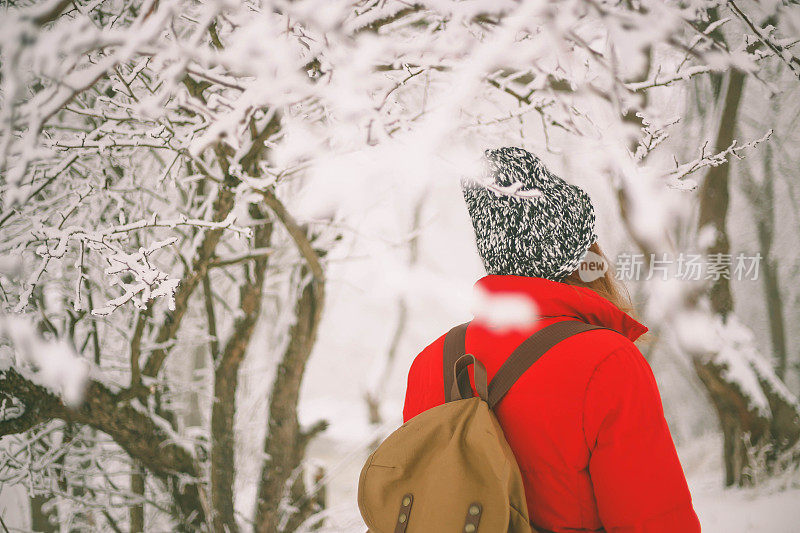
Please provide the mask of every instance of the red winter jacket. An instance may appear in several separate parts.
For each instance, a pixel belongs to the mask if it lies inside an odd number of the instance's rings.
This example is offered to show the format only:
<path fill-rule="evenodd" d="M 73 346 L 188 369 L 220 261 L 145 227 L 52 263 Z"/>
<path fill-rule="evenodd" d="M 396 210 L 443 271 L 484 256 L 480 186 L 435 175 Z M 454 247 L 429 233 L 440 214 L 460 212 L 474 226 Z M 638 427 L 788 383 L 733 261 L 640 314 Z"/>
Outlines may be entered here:
<path fill-rule="evenodd" d="M 556 532 L 605 531 L 609 533 L 693 533 L 701 530 L 665 418 L 657 386 L 649 365 L 632 342 L 648 329 L 593 291 L 539 278 L 489 275 L 476 284 L 489 294 L 512 293 L 530 296 L 538 308 L 539 320 L 528 328 L 499 331 L 473 321 L 466 332 L 466 349 L 484 363 L 490 380 L 511 352 L 535 331 L 560 320 L 575 319 L 612 329 L 584 332 L 560 342 L 530 368 L 510 390 L 495 411 L 522 472 L 532 525 L 541 530 Z M 443 402 L 443 335 L 417 355 L 409 372 L 404 411 L 404 421 Z"/>

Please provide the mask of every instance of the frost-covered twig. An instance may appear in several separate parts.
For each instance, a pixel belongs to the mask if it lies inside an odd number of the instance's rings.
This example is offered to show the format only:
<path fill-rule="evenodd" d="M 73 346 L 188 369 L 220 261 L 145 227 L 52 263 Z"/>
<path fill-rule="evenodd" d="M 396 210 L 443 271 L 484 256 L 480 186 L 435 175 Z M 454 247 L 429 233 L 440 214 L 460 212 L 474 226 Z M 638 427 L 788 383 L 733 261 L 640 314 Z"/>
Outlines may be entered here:
<path fill-rule="evenodd" d="M 156 213 L 149 219 L 91 232 L 79 228 L 58 229 L 45 227 L 39 231 L 42 235 L 31 243 L 44 243 L 38 247 L 37 252 L 42 258 L 39 268 L 29 279 L 16 307 L 18 312 L 27 306 L 31 295 L 51 259 L 63 257 L 67 253 L 71 240 L 89 245 L 92 249 L 108 252 L 106 259 L 112 266 L 105 272 L 113 277 L 112 285 L 121 284 L 125 293 L 92 312 L 97 315 L 107 315 L 129 301 L 133 301 L 138 308 L 143 308 L 150 299 L 166 296 L 171 310 L 175 305 L 174 299 L 180 280 L 169 276 L 152 265 L 147 259 L 149 255 L 164 247 L 175 243 L 177 239 L 173 238 L 158 242 L 131 254 L 126 252 L 114 242 L 132 231 L 155 228 L 173 228 L 177 226 L 188 226 L 217 231 L 228 230 L 240 235 L 249 236 L 253 231 L 249 228 L 242 228 L 235 225 L 235 217 L 231 215 L 221 222 L 192 219 L 181 216 L 175 219 L 160 221 Z M 133 281 L 127 284 L 119 275 L 124 272 L 133 277 Z M 54 247 L 47 245 L 50 240 L 57 240 Z"/>
<path fill-rule="evenodd" d="M 749 16 L 741 10 L 734 0 L 726 0 L 731 9 L 755 34 L 758 40 L 773 52 L 775 56 L 785 63 L 796 76 L 800 79 L 800 59 L 793 55 L 787 48 L 776 42 L 763 30 L 753 23 Z"/>
<path fill-rule="evenodd" d="M 60 82 L 40 92 L 19 107 L 17 120 L 27 122 L 18 155 L 12 166 L 8 158 L 10 154 L 5 150 L 0 150 L 0 168 L 6 169 L 8 182 L 18 186 L 34 158 L 36 144 L 47 121 L 85 90 L 93 86 L 111 69 L 120 63 L 130 59 L 139 47 L 150 42 L 160 34 L 171 13 L 171 8 L 162 8 L 153 16 L 152 2 L 148 2 L 141 10 L 138 20 L 133 24 L 130 32 L 126 34 L 126 45 L 84 69 L 77 70 L 70 73 Z M 25 25 L 14 23 L 12 16 L 6 21 L 6 28 L 14 30 L 16 39 L 23 42 L 27 40 L 18 32 L 25 32 Z M 4 103 L 8 110 L 17 106 L 16 94 L 11 94 L 12 100 Z M 22 65 L 15 64 L 19 55 L 15 53 L 14 60 L 6 68 L 22 69 Z M 57 4 L 52 16 L 58 16 L 62 2 Z M 9 139 L 0 139 L 8 147 Z M 95 43 L 101 48 L 107 43 Z M 12 132 L 2 132 L 8 136 Z"/>
<path fill-rule="evenodd" d="M 705 152 L 708 142 L 701 149 L 701 153 L 699 158 L 681 165 L 677 165 L 667 176 L 670 181 L 670 185 L 676 188 L 693 189 L 696 187 L 696 183 L 685 180 L 687 176 L 704 168 L 718 166 L 727 162 L 731 156 L 741 159 L 743 157 L 740 153 L 768 140 L 774 131 L 769 130 L 765 135 L 761 137 L 743 145 L 738 145 L 735 139 L 728 148 L 718 153 L 714 154 L 706 155 Z"/>
<path fill-rule="evenodd" d="M 84 228 L 72 227 L 62 229 L 43 227 L 36 231 L 37 238 L 30 243 L 41 243 L 56 239 L 58 243 L 54 249 L 47 248 L 46 254 L 51 257 L 62 257 L 67 249 L 67 244 L 71 241 L 78 241 L 107 246 L 113 241 L 119 240 L 131 232 L 142 230 L 160 228 L 174 228 L 180 226 L 189 226 L 203 229 L 226 230 L 244 237 L 252 236 L 252 229 L 235 225 L 236 217 L 230 214 L 225 220 L 218 222 L 199 219 L 191 219 L 182 215 L 174 219 L 160 220 L 158 214 L 154 213 L 150 218 L 108 228 L 101 230 L 89 231 Z"/>
<path fill-rule="evenodd" d="M 625 87 L 631 91 L 642 91 L 656 87 L 661 87 L 668 86 L 677 82 L 684 82 L 696 76 L 713 72 L 718 72 L 722 69 L 706 65 L 698 65 L 686 68 L 682 71 L 666 74 L 656 73 L 652 79 L 646 81 L 634 83 L 626 83 Z"/>
<path fill-rule="evenodd" d="M 642 161 L 661 144 L 670 137 L 666 130 L 680 122 L 680 118 L 675 118 L 660 124 L 654 124 L 652 120 L 640 113 L 636 115 L 640 118 L 642 125 L 641 130 L 643 135 L 638 144 L 634 157 L 634 161 Z"/>

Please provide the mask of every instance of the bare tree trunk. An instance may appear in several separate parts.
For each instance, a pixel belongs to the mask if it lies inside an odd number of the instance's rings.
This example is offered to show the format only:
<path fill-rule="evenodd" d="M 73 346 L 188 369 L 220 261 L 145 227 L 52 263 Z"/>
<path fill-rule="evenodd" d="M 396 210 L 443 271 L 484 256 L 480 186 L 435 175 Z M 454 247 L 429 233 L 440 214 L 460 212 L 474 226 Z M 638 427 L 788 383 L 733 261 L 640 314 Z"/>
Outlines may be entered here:
<path fill-rule="evenodd" d="M 786 377 L 788 354 L 786 342 L 784 310 L 778 274 L 778 267 L 775 261 L 762 243 L 762 277 L 765 295 L 765 303 L 770 331 L 770 338 L 776 374 L 784 381 Z M 759 235 L 762 233 L 761 224 L 758 224 Z"/>
<path fill-rule="evenodd" d="M 710 361 L 701 361 L 696 359 L 694 363 L 699 377 L 706 387 L 719 418 L 724 440 L 725 486 L 744 483 L 744 468 L 747 463 L 746 447 L 743 440 L 746 433 L 750 433 L 752 438 L 759 438 L 764 432 L 765 419 L 755 418 L 756 423 L 751 422 L 747 409 L 746 398 L 732 390 L 732 383 L 727 383 L 723 376 L 725 368 Z M 718 166 L 712 167 L 707 174 L 700 192 L 700 208 L 698 224 L 700 233 L 712 228 L 714 232 L 713 240 L 706 250 L 707 254 L 730 254 L 730 247 L 726 224 L 729 201 L 729 188 L 730 165 L 726 162 Z M 716 151 L 724 150 L 731 144 L 736 127 L 736 120 L 745 81 L 745 74 L 737 69 L 728 74 L 724 101 L 715 144 Z M 710 287 L 709 294 L 712 310 L 725 320 L 734 309 L 729 279 L 721 275 Z"/>
<path fill-rule="evenodd" d="M 138 464 L 134 464 L 131 469 L 130 480 L 130 487 L 131 493 L 139 497 L 143 498 L 145 493 L 145 472 Z M 129 510 L 130 533 L 140 533 L 144 532 L 144 502 L 132 505 Z"/>
<path fill-rule="evenodd" d="M 727 366 L 695 357 L 693 363 L 698 376 L 705 387 L 717 414 L 723 435 L 723 458 L 725 469 L 725 486 L 744 485 L 749 482 L 749 458 L 747 453 L 748 445 L 763 443 L 769 432 L 770 421 L 754 407 L 748 394 L 740 388 L 739 384 L 726 378 Z"/>
<path fill-rule="evenodd" d="M 244 357 L 262 308 L 263 283 L 268 262 L 266 255 L 253 260 L 252 273 L 245 272 L 246 281 L 240 290 L 240 307 L 242 314 L 236 320 L 230 337 L 222 353 L 215 372 L 214 391 L 211 419 L 211 494 L 213 513 L 214 530 L 232 532 L 238 530 L 234 513 L 233 487 L 235 472 L 235 439 L 234 424 L 236 409 L 236 394 L 238 386 L 238 370 Z M 272 223 L 263 223 L 255 229 L 254 247 L 263 248 L 269 245 L 272 232 Z M 253 206 L 251 212 L 257 220 L 265 217 Z"/>
<path fill-rule="evenodd" d="M 57 498 L 50 494 L 37 494 L 29 497 L 32 531 L 47 533 L 59 531 L 58 525 L 60 520 L 57 504 Z M 64 464 L 66 453 L 55 462 L 58 467 L 57 481 L 61 489 L 65 490 L 66 485 L 64 477 L 65 477 Z M 39 441 L 39 445 L 50 449 L 50 439 L 46 438 Z"/>
<path fill-rule="evenodd" d="M 711 358 L 694 358 L 694 366 L 707 391 L 719 417 L 724 440 L 725 485 L 748 485 L 752 480 L 752 468 L 748 447 L 768 447 L 773 456 L 797 441 L 800 436 L 800 421 L 797 405 L 788 400 L 779 388 L 778 378 L 752 368 L 769 403 L 771 414 L 760 413 L 746 391 L 742 390 L 739 384 L 727 374 L 728 368 Z M 730 254 L 730 248 L 726 224 L 729 200 L 730 164 L 725 163 L 710 168 L 701 190 L 698 226 L 700 232 L 713 228 L 715 237 L 705 251 L 709 254 Z M 745 73 L 733 69 L 728 76 L 716 143 L 718 152 L 731 145 L 736 128 L 736 120 L 745 82 Z M 709 296 L 712 310 L 725 322 L 733 310 L 733 299 L 728 278 L 721 275 L 711 286 Z"/>
<path fill-rule="evenodd" d="M 310 268 L 303 266 L 300 273 L 303 284 L 295 309 L 296 323 L 291 327 L 289 343 L 278 367 L 269 402 L 268 433 L 265 440 L 264 449 L 265 460 L 262 468 L 256 505 L 255 531 L 259 533 L 273 533 L 290 529 L 281 529 L 281 502 L 290 496 L 287 484 L 292 476 L 302 476 L 301 466 L 308 442 L 326 427 L 326 423 L 320 423 L 305 431 L 301 430 L 297 415 L 300 388 L 306 365 L 315 341 L 324 303 L 324 280 L 314 276 L 309 280 L 305 280 Z M 309 516 L 315 509 L 303 508 L 298 510 L 298 514 Z M 293 523 L 303 522 L 305 518 L 298 516 L 293 519 Z"/>
<path fill-rule="evenodd" d="M 190 428 L 198 428 L 203 426 L 202 404 L 204 395 L 202 394 L 203 388 L 203 381 L 200 377 L 205 370 L 206 366 L 206 349 L 202 346 L 196 346 L 192 351 L 191 372 L 191 380 L 192 386 L 189 392 L 187 411 L 183 421 L 184 426 Z"/>
<path fill-rule="evenodd" d="M 707 231 L 707 227 L 714 229 L 714 239 L 705 251 L 709 254 L 730 254 L 730 245 L 726 226 L 729 201 L 729 187 L 730 165 L 727 161 L 717 166 L 710 167 L 700 191 L 700 207 L 698 225 L 699 231 Z M 727 85 L 715 145 L 716 151 L 725 150 L 733 141 L 736 125 L 736 121 L 746 77 L 742 71 L 732 69 L 727 77 Z M 709 293 L 713 311 L 725 318 L 733 311 L 733 302 L 729 279 L 725 276 L 720 276 L 712 285 Z"/>
<path fill-rule="evenodd" d="M 759 183 L 745 167 L 743 173 L 744 191 L 753 209 L 760 251 L 762 256 L 761 271 L 767 317 L 770 329 L 770 339 L 776 374 L 783 380 L 786 376 L 788 352 L 787 348 L 783 300 L 779 284 L 778 264 L 772 253 L 775 223 L 774 216 L 775 203 L 774 194 L 774 180 L 772 163 L 773 155 L 773 146 L 769 143 L 764 147 L 765 155 L 763 162 L 763 180 Z"/>

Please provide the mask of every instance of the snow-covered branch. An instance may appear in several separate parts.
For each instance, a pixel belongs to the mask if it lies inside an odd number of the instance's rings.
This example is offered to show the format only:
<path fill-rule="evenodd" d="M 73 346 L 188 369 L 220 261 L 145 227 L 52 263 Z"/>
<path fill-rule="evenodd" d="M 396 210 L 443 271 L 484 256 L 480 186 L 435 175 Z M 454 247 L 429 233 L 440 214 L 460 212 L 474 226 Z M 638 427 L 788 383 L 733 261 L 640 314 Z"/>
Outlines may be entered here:
<path fill-rule="evenodd" d="M 729 162 L 730 157 L 743 158 L 742 153 L 756 146 L 769 140 L 773 132 L 770 130 L 760 138 L 756 139 L 740 146 L 735 139 L 729 147 L 724 150 L 714 154 L 705 154 L 709 143 L 705 143 L 701 148 L 700 156 L 696 159 L 677 166 L 668 175 L 670 186 L 681 189 L 690 190 L 697 187 L 696 181 L 684 179 L 689 175 L 705 168 L 718 166 Z"/>
<path fill-rule="evenodd" d="M 734 0 L 727 0 L 727 3 L 730 7 L 733 13 L 743 21 L 749 29 L 753 31 L 758 40 L 772 52 L 779 60 L 783 61 L 792 72 L 800 79 L 800 58 L 793 55 L 789 49 L 773 39 L 768 32 L 775 29 L 773 27 L 768 30 L 758 27 L 752 20 L 737 4 Z"/>
<path fill-rule="evenodd" d="M 633 83 L 626 83 L 625 87 L 634 92 L 647 90 L 656 87 L 662 87 L 671 85 L 677 82 L 685 82 L 696 76 L 713 72 L 719 72 L 725 69 L 722 67 L 713 67 L 705 65 L 698 65 L 685 68 L 681 71 L 670 73 L 662 73 L 657 71 L 652 78 L 646 81 Z"/>

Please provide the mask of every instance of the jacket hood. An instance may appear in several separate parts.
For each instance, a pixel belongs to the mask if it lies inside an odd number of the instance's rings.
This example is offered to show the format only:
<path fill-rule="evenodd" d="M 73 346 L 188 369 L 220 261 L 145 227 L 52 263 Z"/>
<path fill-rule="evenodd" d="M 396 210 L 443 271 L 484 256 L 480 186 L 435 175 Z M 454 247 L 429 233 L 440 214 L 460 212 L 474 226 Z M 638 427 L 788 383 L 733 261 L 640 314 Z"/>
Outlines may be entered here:
<path fill-rule="evenodd" d="M 521 294 L 529 297 L 536 303 L 539 318 L 563 317 L 581 320 L 587 323 L 613 329 L 633 342 L 649 329 L 606 299 L 588 288 L 574 286 L 541 278 L 510 275 L 488 275 L 475 282 L 475 288 L 493 295 L 504 294 Z"/>

